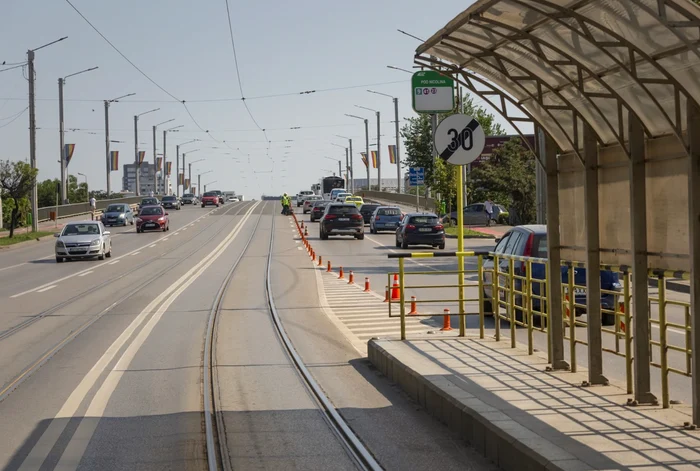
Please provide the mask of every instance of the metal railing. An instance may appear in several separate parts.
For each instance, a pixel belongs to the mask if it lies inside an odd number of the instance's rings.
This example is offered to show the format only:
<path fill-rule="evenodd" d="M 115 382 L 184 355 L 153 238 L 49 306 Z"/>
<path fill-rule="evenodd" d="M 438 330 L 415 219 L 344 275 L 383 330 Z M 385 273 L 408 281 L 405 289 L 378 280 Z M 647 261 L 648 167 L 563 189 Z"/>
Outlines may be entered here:
<path fill-rule="evenodd" d="M 499 341 L 505 336 L 501 322 L 508 323 L 507 333 L 512 349 L 517 345 L 519 328 L 527 329 L 527 350 L 532 355 L 536 348 L 535 335 L 543 335 L 546 340 L 548 356 L 552 359 L 552 342 L 550 329 L 548 259 L 479 252 L 389 253 L 388 258 L 398 258 L 398 272 L 388 273 L 387 291 L 393 288 L 392 279 L 395 274 L 398 278 L 399 299 L 387 296 L 389 317 L 401 317 L 401 339 L 406 340 L 406 316 L 440 317 L 440 312 L 424 313 L 406 313 L 407 307 L 413 303 L 420 305 L 458 304 L 458 310 L 449 314 L 460 318 L 460 337 L 465 335 L 465 317 L 479 316 L 479 338 L 485 338 L 486 315 L 493 314 L 494 321 L 493 330 L 495 339 Z M 669 373 L 692 377 L 692 329 L 690 300 L 670 299 L 665 285 L 668 277 L 689 279 L 689 273 L 669 272 L 650 270 L 647 276 L 658 280 L 658 293 L 655 297 L 650 294 L 648 303 L 651 356 L 648 363 L 660 370 L 661 401 L 664 408 L 670 407 Z M 601 265 L 601 270 L 618 274 L 619 283 L 613 288 L 601 289 L 601 314 L 603 322 L 600 335 L 613 339 L 602 346 L 602 351 L 624 359 L 627 393 L 634 393 L 634 349 L 632 291 L 632 274 L 628 267 Z M 562 308 L 564 315 L 563 338 L 569 343 L 569 357 L 571 372 L 577 372 L 577 346 L 588 346 L 588 340 L 583 335 L 589 324 L 581 318 L 588 306 L 575 297 L 587 294 L 587 287 L 576 283 L 574 274 L 577 268 L 586 268 L 582 262 L 562 261 Z M 430 271 L 406 271 L 404 258 L 434 258 L 446 257 L 470 259 L 470 268 L 462 271 L 450 269 Z M 407 299 L 406 291 L 427 290 L 432 289 L 457 289 L 457 296 L 435 296 L 417 300 Z M 416 276 L 451 277 L 455 282 L 427 283 L 423 281 L 411 284 L 406 281 Z M 682 338 L 681 342 L 671 340 L 670 332 Z M 459 281 L 470 275 L 478 278 L 473 281 Z"/>
<path fill-rule="evenodd" d="M 38 218 L 37 222 L 43 222 L 51 220 L 50 214 L 57 211 L 56 219 L 60 219 L 87 214 L 91 214 L 91 210 L 89 202 L 82 202 L 71 204 L 53 206 L 38 208 Z M 139 196 L 137 197 L 131 197 L 103 200 L 96 200 L 96 209 L 103 210 L 111 204 L 128 204 L 133 205 L 138 203 L 146 196 Z"/>

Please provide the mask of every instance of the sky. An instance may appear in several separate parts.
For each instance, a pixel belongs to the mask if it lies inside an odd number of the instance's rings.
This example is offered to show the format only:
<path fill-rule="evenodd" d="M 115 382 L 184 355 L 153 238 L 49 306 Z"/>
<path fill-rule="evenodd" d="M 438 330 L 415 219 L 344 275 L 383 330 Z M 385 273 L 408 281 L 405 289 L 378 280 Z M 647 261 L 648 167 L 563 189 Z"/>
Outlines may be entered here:
<path fill-rule="evenodd" d="M 26 69 L 5 70 L 26 60 L 26 51 L 67 36 L 65 40 L 35 52 L 36 82 L 37 158 L 40 180 L 59 177 L 58 78 L 93 67 L 99 69 L 66 79 L 64 90 L 65 143 L 77 144 L 67 172 L 86 174 L 91 189 L 106 189 L 104 114 L 104 100 L 132 93 L 136 94 L 110 106 L 110 132 L 111 150 L 119 150 L 119 172 L 111 172 L 112 191 L 121 189 L 122 165 L 134 161 L 134 115 L 160 109 L 139 117 L 139 150 L 146 150 L 146 161 L 153 162 L 152 126 L 173 119 L 157 129 L 157 152 L 162 152 L 163 129 L 183 125 L 167 135 L 167 161 L 174 161 L 176 145 L 195 139 L 200 141 L 182 146 L 181 152 L 192 151 L 187 160 L 193 162 L 192 175 L 217 188 L 257 198 L 264 194 L 298 193 L 339 167 L 332 159 L 345 161 L 346 140 L 336 135 L 352 138 L 356 178 L 366 175 L 358 153 L 364 149 L 364 122 L 343 115 L 354 114 L 370 119 L 370 142 L 376 141 L 376 115 L 355 105 L 381 111 L 382 178 L 396 178 L 396 167 L 389 164 L 386 145 L 395 143 L 393 104 L 391 98 L 366 92 L 368 88 L 399 98 L 399 120 L 412 116 L 409 73 L 388 69 L 387 64 L 411 70 L 413 54 L 420 42 L 396 31 L 402 29 L 425 40 L 473 2 L 461 0 L 444 0 L 435 4 L 412 0 L 338 2 L 317 0 L 236 2 L 229 0 L 231 25 L 238 65 L 236 69 L 225 0 L 192 1 L 178 0 L 122 0 L 115 2 L 84 0 L 3 0 L 0 46 L 0 92 L 0 160 L 29 159 Z M 123 55 L 116 51 L 70 6 L 71 2 Z"/>

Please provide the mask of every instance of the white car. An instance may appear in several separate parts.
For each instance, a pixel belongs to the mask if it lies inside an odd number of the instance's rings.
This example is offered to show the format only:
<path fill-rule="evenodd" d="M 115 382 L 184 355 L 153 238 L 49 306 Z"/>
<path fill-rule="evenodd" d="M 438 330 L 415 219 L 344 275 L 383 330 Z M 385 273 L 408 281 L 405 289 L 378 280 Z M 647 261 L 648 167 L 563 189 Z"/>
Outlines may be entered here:
<path fill-rule="evenodd" d="M 349 196 L 353 196 L 352 193 L 338 193 L 334 201 L 334 202 L 343 203 L 345 202 L 345 198 Z"/>
<path fill-rule="evenodd" d="M 55 250 L 56 262 L 60 263 L 67 259 L 96 257 L 100 260 L 111 257 L 112 251 L 110 232 L 106 230 L 104 226 L 101 222 L 88 220 L 68 223 L 59 233 L 53 234 L 57 239 L 55 245 Z"/>
<path fill-rule="evenodd" d="M 237 197 L 235 196 L 229 196 L 227 199 L 228 202 L 237 202 L 239 201 Z"/>
<path fill-rule="evenodd" d="M 304 202 L 305 198 L 309 196 L 314 195 L 314 192 L 309 190 L 302 190 L 304 191 L 300 191 L 297 195 L 296 200 L 297 207 L 301 207 Z"/>

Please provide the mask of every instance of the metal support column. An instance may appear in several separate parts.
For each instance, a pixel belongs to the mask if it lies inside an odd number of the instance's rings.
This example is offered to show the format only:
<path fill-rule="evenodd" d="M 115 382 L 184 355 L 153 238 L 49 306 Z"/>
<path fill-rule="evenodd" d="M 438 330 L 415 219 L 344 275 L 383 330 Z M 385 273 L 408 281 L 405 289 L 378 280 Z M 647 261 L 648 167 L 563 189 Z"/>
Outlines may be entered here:
<path fill-rule="evenodd" d="M 602 347 L 602 335 L 600 265 L 599 204 L 598 145 L 596 136 L 590 125 L 585 124 L 583 133 L 585 182 L 584 187 L 585 214 L 586 226 L 586 278 L 587 294 L 586 298 L 588 347 L 588 366 L 589 384 L 594 385 L 607 385 L 608 381 L 603 374 Z M 553 265 L 551 259 L 549 264 Z"/>
<path fill-rule="evenodd" d="M 547 180 L 546 171 L 544 167 L 546 164 L 545 150 L 544 149 L 546 145 L 545 140 L 545 134 L 537 127 L 536 136 L 536 147 L 538 156 L 538 160 L 541 164 L 536 166 L 536 220 L 537 224 L 545 224 L 547 211 L 546 205 L 547 201 L 547 190 L 546 186 Z"/>
<path fill-rule="evenodd" d="M 630 198 L 631 246 L 633 255 L 632 268 L 632 291 L 634 311 L 633 325 L 634 337 L 634 359 L 640 361 L 634 361 L 634 396 L 638 404 L 657 404 L 659 400 L 651 393 L 650 374 L 650 334 L 648 300 L 648 285 L 647 272 L 648 268 L 647 253 L 646 182 L 646 154 L 644 130 L 641 122 L 635 114 L 629 113 L 629 146 L 631 158 L 629 168 Z"/>
<path fill-rule="evenodd" d="M 700 270 L 700 108 L 696 103 L 689 99 L 687 103 L 688 135 L 690 160 L 688 184 L 689 218 L 689 241 L 690 271 L 693 275 L 690 282 L 692 338 L 691 342 L 692 356 L 692 404 L 693 424 L 700 425 L 700 281 L 698 277 Z"/>
<path fill-rule="evenodd" d="M 138 152 L 138 116 L 134 116 L 134 126 L 135 162 L 134 160 L 135 166 L 135 195 L 140 197 L 140 162 Z"/>
<path fill-rule="evenodd" d="M 378 111 L 376 112 L 377 124 L 377 162 L 378 184 L 378 191 L 382 192 L 381 175 L 381 131 L 380 116 L 380 112 Z"/>
<path fill-rule="evenodd" d="M 58 78 L 59 102 L 59 124 L 60 166 L 61 190 L 61 199 L 63 205 L 68 203 L 67 188 L 66 181 L 67 183 L 66 168 L 66 161 L 64 133 L 64 109 L 63 102 L 64 104 L 63 94 L 64 78 Z"/>
<path fill-rule="evenodd" d="M 176 182 L 176 195 L 179 200 L 180 194 L 180 179 L 179 174 L 180 176 L 179 159 L 179 145 L 177 145 L 176 148 L 176 176 L 175 174 Z M 183 173 L 183 179 L 184 177 L 184 171 Z"/>
<path fill-rule="evenodd" d="M 105 100 L 104 102 L 105 114 L 105 135 L 106 157 L 106 188 L 107 196 L 111 195 L 111 180 L 110 175 L 111 169 L 110 148 L 109 125 L 109 101 Z"/>
<path fill-rule="evenodd" d="M 547 215 L 548 250 L 548 269 L 547 278 L 549 282 L 547 288 L 547 310 L 549 314 L 549 326 L 551 350 L 551 364 L 553 370 L 567 370 L 571 368 L 564 358 L 564 331 L 562 306 L 561 263 L 560 225 L 558 171 L 557 146 L 553 139 L 541 130 L 539 130 L 543 144 L 540 155 L 544 158 L 547 183 L 546 187 L 548 204 L 546 205 Z"/>
<path fill-rule="evenodd" d="M 369 138 L 368 123 L 368 119 L 364 119 L 365 132 L 366 142 L 366 155 L 367 163 L 366 167 L 367 175 L 367 190 L 371 192 L 370 169 L 370 165 L 371 157 L 369 149 Z"/>
<path fill-rule="evenodd" d="M 349 185 L 350 192 L 354 194 L 355 190 L 354 181 L 353 166 L 352 162 L 353 158 L 353 148 L 352 139 L 349 139 L 349 149 L 348 160 L 349 164 L 348 169 L 348 179 L 350 182 L 350 187 Z"/>
<path fill-rule="evenodd" d="M 398 98 L 393 98 L 395 115 L 395 143 L 396 149 L 395 154 L 397 170 L 397 193 L 401 194 L 401 174 L 400 151 L 400 142 L 399 121 L 398 102 Z"/>

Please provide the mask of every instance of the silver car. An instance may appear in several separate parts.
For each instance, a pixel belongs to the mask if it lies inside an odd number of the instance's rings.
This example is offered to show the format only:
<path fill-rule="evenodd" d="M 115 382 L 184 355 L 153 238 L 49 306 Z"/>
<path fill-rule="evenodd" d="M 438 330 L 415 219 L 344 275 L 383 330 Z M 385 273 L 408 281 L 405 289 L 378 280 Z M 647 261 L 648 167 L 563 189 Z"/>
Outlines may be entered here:
<path fill-rule="evenodd" d="M 96 257 L 100 260 L 111 257 L 112 250 L 110 232 L 105 230 L 104 226 L 101 222 L 95 221 L 80 221 L 68 223 L 61 232 L 54 234 L 57 239 L 55 246 L 56 263 L 61 263 L 66 259 Z"/>
<path fill-rule="evenodd" d="M 101 219 L 102 223 L 106 226 L 121 225 L 134 224 L 134 216 L 133 212 L 128 204 L 110 204 L 104 211 Z"/>

